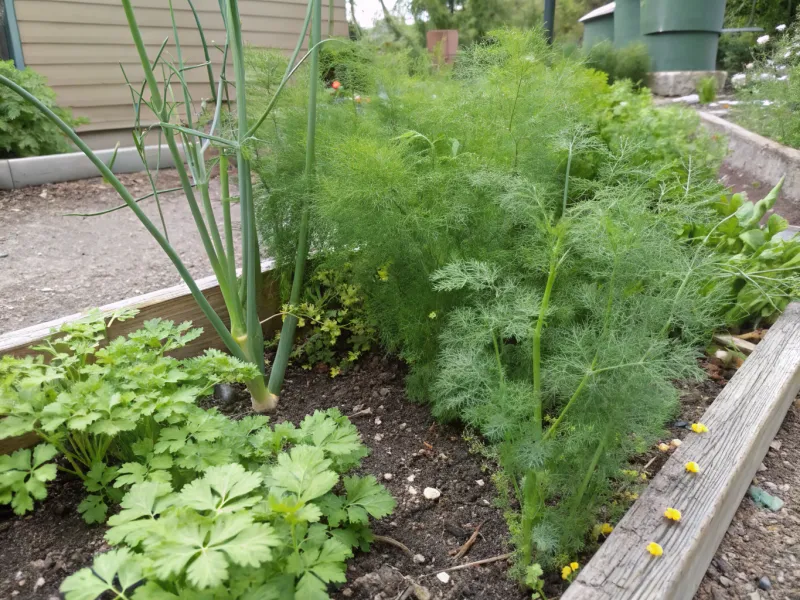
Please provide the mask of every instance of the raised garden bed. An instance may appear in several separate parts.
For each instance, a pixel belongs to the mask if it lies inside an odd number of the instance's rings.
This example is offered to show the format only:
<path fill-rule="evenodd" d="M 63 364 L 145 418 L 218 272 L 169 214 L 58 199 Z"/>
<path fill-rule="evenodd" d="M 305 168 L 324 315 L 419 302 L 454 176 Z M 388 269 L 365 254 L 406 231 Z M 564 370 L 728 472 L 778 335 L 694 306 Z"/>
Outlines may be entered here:
<path fill-rule="evenodd" d="M 372 354 L 341 380 L 331 380 L 327 374 L 292 369 L 275 420 L 297 421 L 315 409 L 335 406 L 352 417 L 371 453 L 361 470 L 379 478 L 399 501 L 395 514 L 376 525 L 375 532 L 404 543 L 412 555 L 378 541 L 370 553 L 357 555 L 348 569 L 348 583 L 337 592 L 338 597 L 374 598 L 376 594 L 393 588 L 400 595 L 414 582 L 430 587 L 440 598 L 524 598 L 526 593 L 506 576 L 507 558 L 453 572 L 450 583 L 442 584 L 434 575 L 457 564 L 507 555 L 508 532 L 491 481 L 493 465 L 470 449 L 461 429 L 436 425 L 425 407 L 408 403 L 403 392 L 404 367 L 393 359 Z M 684 388 L 682 421 L 702 420 L 711 431 L 703 435 L 688 434 L 683 422 L 671 434 L 685 439 L 563 596 L 567 598 L 688 598 L 696 589 L 731 518 L 800 385 L 800 306 L 794 304 L 779 320 L 714 402 L 717 385 L 708 382 Z M 87 527 L 73 510 L 80 497 L 75 482 L 64 478 L 34 516 L 3 521 L 1 535 L 17 549 L 4 562 L 0 591 L 21 598 L 49 598 L 66 574 L 89 563 L 91 555 L 104 549 L 103 527 Z M 112 337 L 131 331 L 154 316 L 205 323 L 184 285 L 107 306 L 104 310 L 130 306 L 141 310 L 136 320 L 113 325 Z M 20 355 L 71 316 L 0 337 L 0 353 Z M 208 400 L 233 418 L 250 413 L 246 400 Z M 277 311 L 275 288 L 267 270 L 261 305 L 265 316 Z M 471 552 L 458 561 L 448 556 L 480 526 L 479 536 Z M 218 341 L 208 331 L 183 352 L 190 355 L 208 347 L 218 347 Z M 655 452 L 641 459 L 645 473 L 656 473 L 665 454 Z M 685 514 L 680 524 L 668 525 L 661 514 L 666 506 L 678 507 Z M 201 288 L 214 306 L 221 301 L 213 277 L 202 281 Z M 663 545 L 665 555 L 654 559 L 643 548 L 649 540 Z M 696 475 L 685 474 L 684 462 L 695 459 L 703 469 Z M 436 501 L 424 499 L 423 488 L 434 487 L 442 493 Z M 548 593 L 557 596 L 563 586 L 559 580 L 548 580 Z M 36 440 L 24 439 L 2 449 L 7 452 Z"/>

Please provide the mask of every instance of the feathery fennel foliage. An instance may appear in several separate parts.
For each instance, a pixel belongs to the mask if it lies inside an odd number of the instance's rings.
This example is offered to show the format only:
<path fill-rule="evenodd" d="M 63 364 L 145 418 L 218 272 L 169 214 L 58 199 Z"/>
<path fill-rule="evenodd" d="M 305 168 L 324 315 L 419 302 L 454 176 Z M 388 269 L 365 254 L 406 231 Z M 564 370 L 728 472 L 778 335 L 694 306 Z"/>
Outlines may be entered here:
<path fill-rule="evenodd" d="M 629 457 L 652 443 L 676 408 L 677 394 L 670 380 L 698 376 L 695 348 L 717 323 L 714 291 L 701 290 L 715 264 L 707 247 L 684 244 L 676 234 L 684 223 L 712 220 L 708 200 L 721 190 L 710 178 L 719 157 L 714 140 L 691 130 L 692 118 L 677 112 L 657 113 L 645 92 L 633 92 L 625 83 L 609 88 L 603 76 L 551 51 L 537 32 L 498 31 L 488 43 L 465 50 L 453 72 L 422 74 L 397 55 L 377 57 L 372 94 L 339 93 L 320 100 L 317 134 L 317 179 L 312 202 L 313 246 L 326 268 L 348 267 L 366 296 L 365 307 L 376 320 L 383 343 L 410 363 L 409 393 L 429 399 L 437 417 L 465 421 L 495 445 L 509 493 L 522 508 L 509 519 L 523 569 L 535 561 L 550 567 L 579 550 Z M 268 149 L 253 162 L 262 183 L 258 192 L 260 232 L 280 267 L 290 265 L 302 196 L 302 102 L 287 95 L 258 133 Z"/>

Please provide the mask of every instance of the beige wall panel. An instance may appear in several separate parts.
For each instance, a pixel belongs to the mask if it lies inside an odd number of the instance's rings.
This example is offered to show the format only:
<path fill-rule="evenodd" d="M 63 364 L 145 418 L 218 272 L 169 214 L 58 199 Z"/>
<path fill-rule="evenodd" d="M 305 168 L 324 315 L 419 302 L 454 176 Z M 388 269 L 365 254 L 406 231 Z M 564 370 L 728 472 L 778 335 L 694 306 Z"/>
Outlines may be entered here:
<path fill-rule="evenodd" d="M 130 80 L 137 85 L 141 83 L 142 73 L 119 0 L 15 0 L 15 4 L 25 63 L 45 76 L 56 92 L 59 104 L 71 108 L 76 116 L 89 117 L 90 124 L 80 127 L 81 131 L 113 130 L 131 127 L 133 123 L 131 96 L 119 66 L 123 64 Z M 306 11 L 306 0 L 239 0 L 245 42 L 260 47 L 276 48 L 288 53 L 294 46 Z M 136 15 L 149 55 L 154 57 L 165 38 L 173 38 L 167 0 L 133 0 Z M 185 65 L 201 64 L 205 59 L 192 12 L 183 0 L 175 0 L 176 17 Z M 224 43 L 224 35 L 217 0 L 194 0 L 208 42 Z M 195 103 L 211 95 L 205 67 L 187 71 L 186 77 Z M 347 36 L 344 0 L 335 0 L 335 35 Z M 211 49 L 215 76 L 219 73 L 221 53 Z M 323 0 L 323 31 L 327 31 L 328 4 Z M 175 60 L 174 46 L 169 42 L 164 53 Z M 179 94 L 181 89 L 174 85 L 173 92 Z M 149 114 L 143 121 L 152 122 Z"/>

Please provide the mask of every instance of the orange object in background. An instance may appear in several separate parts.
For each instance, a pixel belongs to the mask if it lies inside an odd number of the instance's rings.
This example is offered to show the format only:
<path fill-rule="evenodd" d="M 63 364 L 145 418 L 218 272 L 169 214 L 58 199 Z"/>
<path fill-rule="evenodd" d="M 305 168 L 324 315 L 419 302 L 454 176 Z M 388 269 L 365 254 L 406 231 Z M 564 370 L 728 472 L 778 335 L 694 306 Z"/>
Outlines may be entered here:
<path fill-rule="evenodd" d="M 452 63 L 458 50 L 458 30 L 429 30 L 427 33 L 427 50 L 434 55 L 434 62 L 438 63 L 443 59 L 446 64 Z"/>

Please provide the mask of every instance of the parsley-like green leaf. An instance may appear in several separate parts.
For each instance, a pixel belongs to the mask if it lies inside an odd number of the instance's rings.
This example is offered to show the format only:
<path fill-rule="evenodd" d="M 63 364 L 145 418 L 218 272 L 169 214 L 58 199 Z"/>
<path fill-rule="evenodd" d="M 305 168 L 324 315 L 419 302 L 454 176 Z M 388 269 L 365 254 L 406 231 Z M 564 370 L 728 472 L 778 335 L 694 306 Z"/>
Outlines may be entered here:
<path fill-rule="evenodd" d="M 124 597 L 125 591 L 142 579 L 143 575 L 141 561 L 138 555 L 132 553 L 126 549 L 119 549 L 97 556 L 91 568 L 84 568 L 65 579 L 60 587 L 60 591 L 65 594 L 65 600 L 94 600 L 107 592 L 113 593 L 115 598 Z"/>
<path fill-rule="evenodd" d="M 332 489 L 339 479 L 338 475 L 330 469 L 331 461 L 324 458 L 324 452 L 318 447 L 301 445 L 291 449 L 289 453 L 283 453 L 278 456 L 278 464 L 271 469 L 267 484 L 275 493 L 290 493 L 294 494 L 303 501 L 309 501 L 323 495 Z"/>

